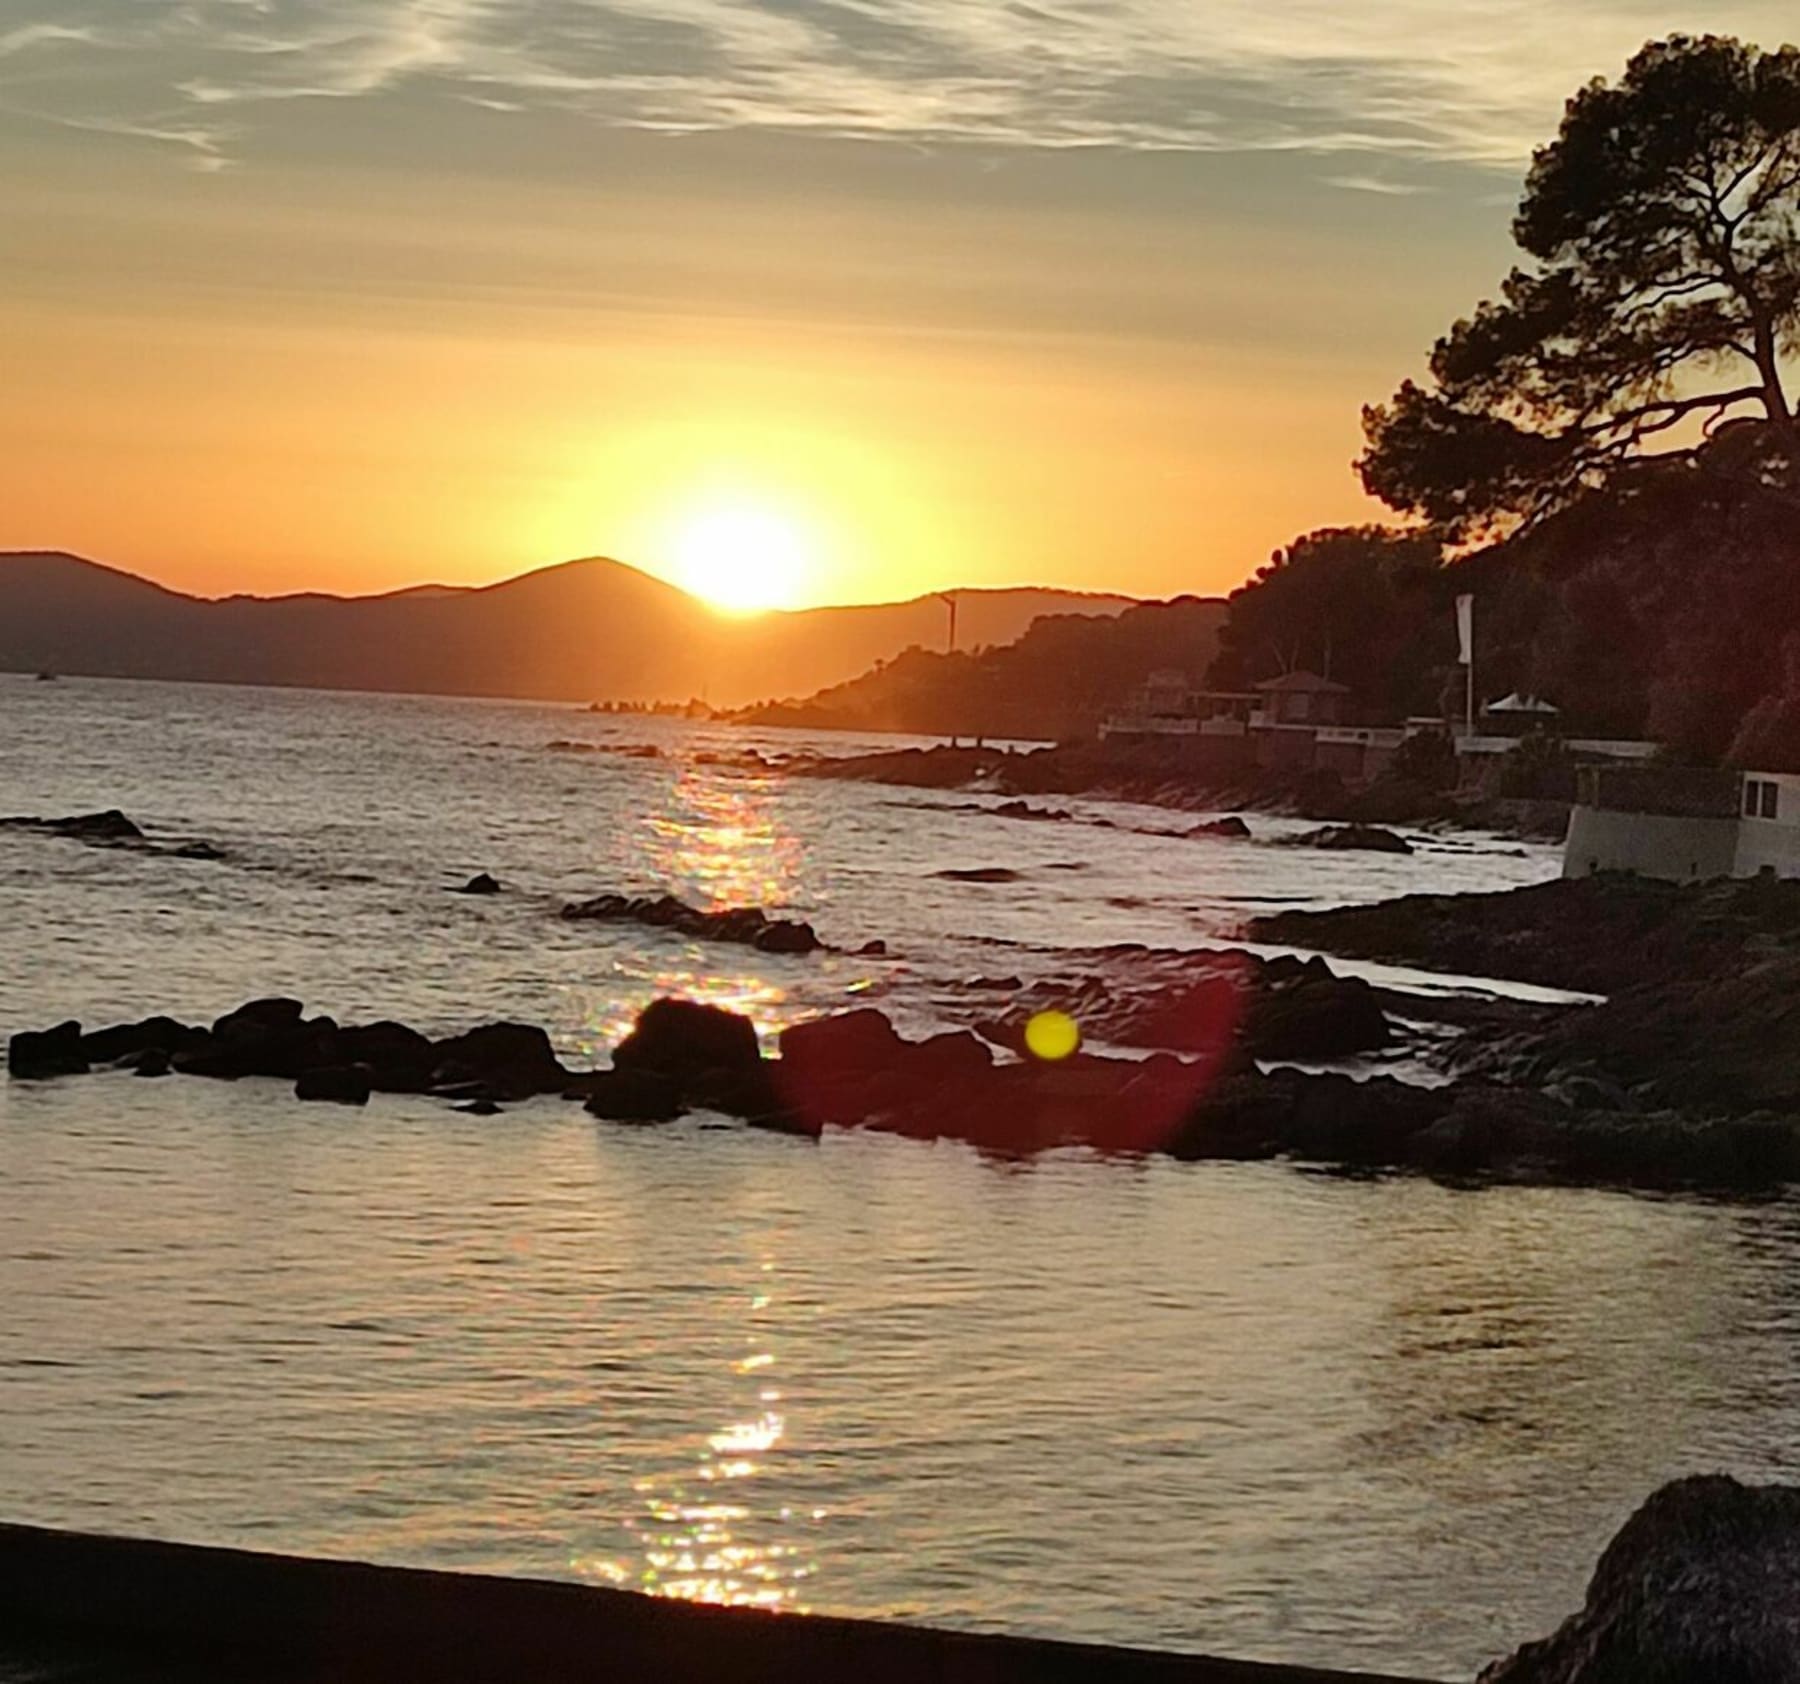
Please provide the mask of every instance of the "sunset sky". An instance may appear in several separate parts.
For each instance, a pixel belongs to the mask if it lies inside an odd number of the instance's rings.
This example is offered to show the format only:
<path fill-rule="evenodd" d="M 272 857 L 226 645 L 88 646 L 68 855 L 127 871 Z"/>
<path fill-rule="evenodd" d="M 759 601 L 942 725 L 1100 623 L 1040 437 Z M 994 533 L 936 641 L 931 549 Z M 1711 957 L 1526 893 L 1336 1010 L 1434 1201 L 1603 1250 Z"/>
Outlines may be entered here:
<path fill-rule="evenodd" d="M 0 394 L 0 548 L 67 548 L 207 594 L 486 582 L 544 563 L 599 552 L 690 580 L 748 532 L 755 595 L 800 602 L 886 599 L 946 586 L 1033 582 L 1156 594 L 1227 589 L 1298 530 L 1372 515 L 1351 474 L 1360 408 L 1415 371 L 1432 338 L 1503 273 L 1521 169 L 1575 86 L 1670 29 L 1731 31 L 1771 47 L 1800 32 L 1792 1 L 1496 0 L 727 0 L 0 0 L 0 304 L 7 348 Z"/>

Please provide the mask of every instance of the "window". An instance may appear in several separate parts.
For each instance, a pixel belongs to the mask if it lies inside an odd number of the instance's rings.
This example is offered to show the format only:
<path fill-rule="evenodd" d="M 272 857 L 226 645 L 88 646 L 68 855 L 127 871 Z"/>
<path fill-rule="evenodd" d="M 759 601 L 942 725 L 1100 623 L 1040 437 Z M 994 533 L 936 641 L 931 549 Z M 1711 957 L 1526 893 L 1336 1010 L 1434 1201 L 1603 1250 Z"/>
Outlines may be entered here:
<path fill-rule="evenodd" d="M 1761 784 L 1759 780 L 1746 779 L 1744 785 L 1743 812 L 1745 816 L 1758 816 L 1759 804 Z"/>
<path fill-rule="evenodd" d="M 1775 781 L 1764 781 L 1761 786 L 1761 816 L 1768 819 L 1775 819 L 1778 814 L 1779 786 Z"/>

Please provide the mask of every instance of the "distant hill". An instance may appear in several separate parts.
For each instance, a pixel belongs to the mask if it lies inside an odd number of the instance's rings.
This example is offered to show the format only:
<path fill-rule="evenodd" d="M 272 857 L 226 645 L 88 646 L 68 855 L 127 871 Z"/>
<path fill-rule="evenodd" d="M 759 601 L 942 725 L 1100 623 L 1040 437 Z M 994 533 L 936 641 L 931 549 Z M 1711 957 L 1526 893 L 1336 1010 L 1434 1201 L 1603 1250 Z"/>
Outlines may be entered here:
<path fill-rule="evenodd" d="M 1198 685 L 1215 657 L 1227 607 L 1222 599 L 1183 597 L 1169 602 L 1137 604 L 1114 616 L 1058 615 L 1040 618 L 1020 640 L 1006 647 L 953 655 L 913 649 L 855 679 L 807 698 L 750 710 L 749 722 L 853 730 L 965 735 L 993 738 L 1068 740 L 1092 735 L 1103 716 L 1127 701 L 1153 669 L 1183 670 Z"/>
<path fill-rule="evenodd" d="M 378 596 L 192 597 L 76 556 L 52 552 L 0 553 L 0 670 L 52 669 L 67 674 L 559 700 L 680 701 L 697 696 L 723 707 L 835 685 L 915 645 L 942 646 L 947 610 L 939 599 L 726 618 L 671 585 L 613 560 L 587 559 L 544 568 L 487 588 L 424 587 Z M 1046 613 L 1116 614 L 1128 598 L 1028 589 L 957 592 L 962 646 L 1011 643 Z"/>

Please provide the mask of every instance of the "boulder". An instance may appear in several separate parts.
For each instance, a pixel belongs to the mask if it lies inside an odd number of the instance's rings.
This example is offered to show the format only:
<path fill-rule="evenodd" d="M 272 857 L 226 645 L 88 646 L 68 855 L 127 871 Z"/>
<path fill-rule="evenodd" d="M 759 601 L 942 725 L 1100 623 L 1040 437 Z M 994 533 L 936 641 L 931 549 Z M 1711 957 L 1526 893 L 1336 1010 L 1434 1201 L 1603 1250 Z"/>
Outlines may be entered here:
<path fill-rule="evenodd" d="M 762 1059 L 754 1025 L 748 1018 L 718 1007 L 682 999 L 660 998 L 645 1006 L 628 1037 L 613 1051 L 614 1068 L 663 1073 L 684 1088 L 696 1073 L 719 1070 L 738 1071 L 757 1068 Z"/>
<path fill-rule="evenodd" d="M 370 1074 L 365 1065 L 336 1065 L 312 1068 L 300 1074 L 295 1085 L 295 1097 L 304 1101 L 319 1101 L 361 1106 L 367 1104 L 371 1093 Z"/>
<path fill-rule="evenodd" d="M 581 1090 L 585 1095 L 585 1108 L 591 1115 L 608 1120 L 650 1123 L 671 1121 L 681 1116 L 686 1110 L 676 1083 L 649 1070 L 614 1069 L 597 1072 L 582 1081 Z"/>
<path fill-rule="evenodd" d="M 465 895 L 488 896 L 499 894 L 502 890 L 502 886 L 498 880 L 485 871 L 472 877 L 454 891 Z"/>
<path fill-rule="evenodd" d="M 795 921 L 775 921 L 767 924 L 755 937 L 753 944 L 758 951 L 775 954 L 806 954 L 816 951 L 823 945 L 810 923 Z"/>
<path fill-rule="evenodd" d="M 148 1078 L 158 1078 L 170 1075 L 173 1070 L 171 1055 L 167 1050 L 151 1046 L 138 1054 L 130 1063 L 130 1067 L 136 1076 Z"/>
<path fill-rule="evenodd" d="M 1230 815 L 1221 818 L 1196 824 L 1181 834 L 1188 839 L 1248 839 L 1252 834 L 1250 827 L 1242 818 L 1235 815 Z"/>
<path fill-rule="evenodd" d="M 8 1071 L 10 1076 L 21 1079 L 47 1079 L 66 1075 L 86 1073 L 92 1065 L 84 1049 L 82 1028 L 79 1022 L 70 1020 L 43 1031 L 25 1031 L 13 1035 L 8 1042 Z"/>
<path fill-rule="evenodd" d="M 883 1014 L 871 1007 L 800 1023 L 783 1031 L 778 1042 L 781 1056 L 775 1067 L 775 1081 L 790 1110 L 819 1123 L 855 1124 L 865 1120 L 878 1102 L 878 1084 L 896 1070 L 908 1047 Z"/>
<path fill-rule="evenodd" d="M 1478 1684 L 1800 1684 L 1800 1486 L 1749 1486 L 1721 1475 L 1682 1478 L 1659 1489 L 1634 1513 L 1603 1553 L 1588 1587 L 1584 1607 L 1550 1637 L 1531 1643 L 1481 1672 Z"/>
<path fill-rule="evenodd" d="M 484 1025 L 437 1044 L 431 1076 L 434 1087 L 477 1082 L 489 1090 L 487 1097 L 520 1099 L 564 1090 L 570 1076 L 557 1058 L 546 1031 L 541 1026 L 507 1022 Z"/>
<path fill-rule="evenodd" d="M 778 1041 L 782 1070 L 802 1082 L 865 1075 L 896 1063 L 907 1047 L 884 1013 L 869 1007 L 798 1023 L 782 1031 Z"/>
<path fill-rule="evenodd" d="M 1322 965 L 1287 982 L 1263 988 L 1253 999 L 1244 1028 L 1245 1043 L 1255 1057 L 1273 1060 L 1316 1061 L 1337 1060 L 1388 1047 L 1393 1034 L 1373 988 L 1360 978 L 1339 978 Z"/>
<path fill-rule="evenodd" d="M 1290 845 L 1332 850 L 1369 851 L 1396 854 L 1412 854 L 1412 845 L 1393 831 L 1378 826 L 1359 824 L 1339 826 L 1328 826 L 1290 838 Z"/>
<path fill-rule="evenodd" d="M 337 1044 L 338 1026 L 330 1017 L 304 1018 L 302 1002 L 288 997 L 271 997 L 247 1003 L 215 1021 L 208 1038 L 184 1044 L 177 1052 L 176 1068 L 186 1073 L 231 1079 L 246 1076 L 266 1076 L 292 1080 L 308 1069 L 346 1063 Z"/>
<path fill-rule="evenodd" d="M 211 1027 L 212 1036 L 222 1039 L 245 1037 L 286 1029 L 298 1024 L 305 1008 L 300 1000 L 287 997 L 267 997 L 251 1001 L 216 1020 Z"/>
<path fill-rule="evenodd" d="M 113 1026 L 87 1033 L 82 1039 L 83 1052 L 91 1063 L 98 1064 L 141 1061 L 143 1055 L 153 1050 L 167 1056 L 179 1050 L 204 1044 L 208 1032 L 165 1016 L 156 1016 L 137 1022 Z"/>
<path fill-rule="evenodd" d="M 385 1019 L 369 1024 L 347 1026 L 339 1031 L 338 1048 L 346 1061 L 369 1066 L 373 1088 L 385 1092 L 423 1092 L 429 1087 L 438 1052 L 432 1040 L 409 1026 Z"/>

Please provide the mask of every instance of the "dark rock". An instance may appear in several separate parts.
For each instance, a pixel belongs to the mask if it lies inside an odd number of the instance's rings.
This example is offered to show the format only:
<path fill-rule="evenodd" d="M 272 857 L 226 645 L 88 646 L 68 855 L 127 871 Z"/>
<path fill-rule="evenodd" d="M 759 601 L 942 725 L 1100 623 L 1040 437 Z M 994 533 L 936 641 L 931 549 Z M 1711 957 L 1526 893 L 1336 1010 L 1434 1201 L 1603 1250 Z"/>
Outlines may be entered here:
<path fill-rule="evenodd" d="M 226 851 L 217 845 L 205 840 L 195 840 L 170 847 L 162 851 L 170 857 L 203 862 L 222 862 L 228 858 Z"/>
<path fill-rule="evenodd" d="M 644 1007 L 628 1037 L 613 1051 L 614 1068 L 656 1071 L 684 1084 L 695 1072 L 754 1069 L 762 1062 L 755 1027 L 748 1018 L 724 1009 L 681 999 L 661 998 Z"/>
<path fill-rule="evenodd" d="M 148 1051 L 156 1051 L 167 1057 L 178 1050 L 204 1044 L 208 1032 L 165 1016 L 157 1016 L 137 1022 L 113 1026 L 88 1033 L 82 1037 L 82 1050 L 91 1063 L 100 1064 L 137 1060 Z"/>
<path fill-rule="evenodd" d="M 66 1021 L 47 1030 L 15 1033 L 8 1043 L 8 1071 L 10 1076 L 21 1079 L 48 1079 L 66 1075 L 86 1073 L 92 1066 L 83 1046 L 83 1032 L 78 1021 Z"/>
<path fill-rule="evenodd" d="M 345 1064 L 338 1042 L 338 1025 L 327 1016 L 304 1020 L 302 1002 L 282 996 L 252 1001 L 215 1021 L 208 1041 L 183 1045 L 177 1052 L 175 1067 L 185 1073 L 227 1078 L 266 1076 L 292 1080 L 308 1069 Z"/>
<path fill-rule="evenodd" d="M 460 1114 L 485 1117 L 502 1114 L 503 1107 L 492 1098 L 482 1097 L 452 1106 L 453 1110 Z"/>
<path fill-rule="evenodd" d="M 800 1080 L 808 1082 L 869 1074 L 894 1064 L 907 1046 L 884 1014 L 870 1007 L 802 1022 L 781 1031 L 778 1041 L 782 1070 Z"/>
<path fill-rule="evenodd" d="M 1004 884 L 1018 881 L 1021 874 L 1014 869 L 1002 867 L 979 867 L 965 869 L 951 868 L 938 871 L 933 875 L 944 880 L 971 883 L 992 884 Z"/>
<path fill-rule="evenodd" d="M 801 920 L 771 920 L 760 908 L 750 907 L 705 911 L 670 895 L 637 898 L 610 893 L 565 905 L 560 916 L 570 922 L 632 921 L 658 928 L 668 928 L 696 939 L 751 945 L 765 952 L 800 954 L 819 950 L 824 946 L 811 925 Z"/>
<path fill-rule="evenodd" d="M 1360 978 L 1340 978 L 1321 967 L 1322 974 L 1306 974 L 1281 986 L 1266 987 L 1255 996 L 1247 1017 L 1244 1040 L 1255 1057 L 1274 1060 L 1327 1061 L 1350 1057 L 1389 1046 L 1393 1034 L 1373 988 Z"/>
<path fill-rule="evenodd" d="M 570 1077 L 556 1056 L 546 1032 L 540 1026 L 503 1022 L 485 1025 L 439 1043 L 431 1075 L 435 1085 L 478 1081 L 491 1089 L 491 1097 L 517 1099 L 562 1091 Z"/>
<path fill-rule="evenodd" d="M 667 1122 L 680 1117 L 685 1110 L 678 1085 L 674 1081 L 650 1071 L 625 1068 L 596 1072 L 582 1081 L 586 1111 L 599 1118 L 629 1122 Z"/>
<path fill-rule="evenodd" d="M 1800 1488 L 1779 1485 L 1749 1486 L 1723 1475 L 1683 1478 L 1661 1488 L 1638 1509 L 1603 1552 L 1588 1588 L 1584 1607 L 1550 1637 L 1530 1644 L 1481 1672 L 1479 1684 L 1800 1684 Z"/>
<path fill-rule="evenodd" d="M 0 819 L 0 827 L 34 830 L 92 843 L 112 843 L 142 841 L 145 833 L 120 810 L 113 810 L 61 818 L 19 817 Z"/>
<path fill-rule="evenodd" d="M 134 1075 L 147 1078 L 158 1078 L 170 1075 L 173 1069 L 171 1054 L 162 1048 L 149 1047 L 136 1055 L 130 1062 Z"/>
<path fill-rule="evenodd" d="M 210 1028 L 213 1036 L 223 1039 L 289 1028 L 300 1023 L 304 1009 L 302 1001 L 288 997 L 268 997 L 251 1001 L 216 1020 Z"/>
<path fill-rule="evenodd" d="M 1351 824 L 1340 826 L 1329 826 L 1287 839 L 1287 845 L 1332 850 L 1371 851 L 1395 854 L 1412 854 L 1412 845 L 1393 831 L 1371 825 Z"/>
<path fill-rule="evenodd" d="M 885 940 L 878 938 L 865 942 L 857 951 L 857 955 L 864 957 L 884 957 L 888 955 L 889 949 Z"/>
<path fill-rule="evenodd" d="M 474 876 L 454 891 L 465 895 L 489 896 L 501 893 L 502 887 L 498 880 L 485 871 Z"/>
<path fill-rule="evenodd" d="M 1181 834 L 1188 839 L 1220 838 L 1225 839 L 1246 839 L 1252 835 L 1251 829 L 1241 817 L 1231 815 L 1214 820 L 1203 822 L 1192 827 Z"/>
<path fill-rule="evenodd" d="M 338 1046 L 344 1060 L 369 1066 L 373 1088 L 385 1092 L 422 1092 L 429 1088 L 438 1053 L 433 1041 L 410 1027 L 387 1019 L 370 1024 L 349 1026 L 339 1030 Z"/>
<path fill-rule="evenodd" d="M 775 954 L 806 954 L 816 951 L 822 945 L 811 925 L 803 922 L 778 921 L 767 924 L 755 937 L 753 944 L 758 951 Z"/>
<path fill-rule="evenodd" d="M 338 1065 L 313 1068 L 300 1073 L 295 1085 L 295 1097 L 301 1100 L 329 1102 L 360 1106 L 367 1104 L 371 1092 L 370 1073 L 365 1065 Z"/>

